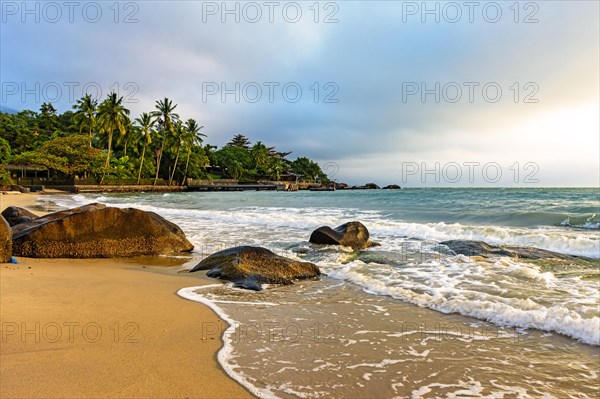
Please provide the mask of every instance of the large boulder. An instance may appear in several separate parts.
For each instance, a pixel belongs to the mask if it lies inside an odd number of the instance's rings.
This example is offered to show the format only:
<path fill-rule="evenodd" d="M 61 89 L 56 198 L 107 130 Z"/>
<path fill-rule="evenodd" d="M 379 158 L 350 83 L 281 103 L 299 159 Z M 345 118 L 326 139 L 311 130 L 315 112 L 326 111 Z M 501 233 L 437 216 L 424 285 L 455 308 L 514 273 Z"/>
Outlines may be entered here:
<path fill-rule="evenodd" d="M 13 254 L 26 257 L 47 258 L 107 258 L 170 254 L 192 251 L 193 247 L 179 227 L 154 213 L 131 208 L 121 209 L 98 204 L 92 204 L 81 207 L 53 213 L 37 219 L 14 226 L 12 230 L 13 236 Z"/>
<path fill-rule="evenodd" d="M 11 227 L 12 227 L 21 223 L 28 222 L 39 217 L 26 209 L 14 206 L 8 206 L 2 213 L 2 215 Z"/>
<path fill-rule="evenodd" d="M 321 275 L 318 267 L 311 263 L 298 261 L 280 256 L 264 248 L 249 246 L 239 246 L 214 253 L 200 262 L 190 272 L 209 270 L 206 276 L 230 280 L 238 287 L 254 290 L 262 290 L 262 283 L 290 285 L 293 280 L 315 277 Z"/>
<path fill-rule="evenodd" d="M 9 225 L 4 218 L 5 217 L 0 216 L 0 263 L 5 263 L 10 262 L 10 258 L 12 253 L 12 231 Z"/>
<path fill-rule="evenodd" d="M 384 187 L 383 188 L 383 189 L 390 190 L 398 190 L 402 188 L 400 186 L 395 184 L 390 184 L 392 185 L 388 185 Z"/>
<path fill-rule="evenodd" d="M 577 256 L 567 255 L 533 247 L 525 246 L 507 245 L 497 246 L 491 245 L 482 241 L 464 240 L 450 240 L 439 243 L 451 249 L 454 253 L 469 256 L 477 256 L 485 258 L 498 257 L 511 257 L 531 260 L 550 259 L 557 259 L 568 260 L 577 259 Z"/>
<path fill-rule="evenodd" d="M 354 249 L 364 249 L 373 246 L 380 245 L 371 241 L 368 229 L 361 223 L 357 221 L 352 221 L 334 228 L 327 226 L 318 227 L 311 235 L 309 241 L 316 244 L 341 245 L 350 247 Z"/>

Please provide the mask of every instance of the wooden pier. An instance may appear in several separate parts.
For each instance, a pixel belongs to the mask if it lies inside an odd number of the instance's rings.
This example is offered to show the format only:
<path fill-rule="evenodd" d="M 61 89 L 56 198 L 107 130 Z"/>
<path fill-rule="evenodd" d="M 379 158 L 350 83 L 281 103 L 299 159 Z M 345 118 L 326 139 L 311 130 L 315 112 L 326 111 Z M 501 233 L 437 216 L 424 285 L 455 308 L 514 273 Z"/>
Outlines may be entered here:
<path fill-rule="evenodd" d="M 214 180 L 196 180 L 188 179 L 187 186 L 188 191 L 287 191 L 287 186 L 283 183 L 272 182 L 264 183 L 244 184 L 234 180 L 222 180 L 218 181 Z"/>

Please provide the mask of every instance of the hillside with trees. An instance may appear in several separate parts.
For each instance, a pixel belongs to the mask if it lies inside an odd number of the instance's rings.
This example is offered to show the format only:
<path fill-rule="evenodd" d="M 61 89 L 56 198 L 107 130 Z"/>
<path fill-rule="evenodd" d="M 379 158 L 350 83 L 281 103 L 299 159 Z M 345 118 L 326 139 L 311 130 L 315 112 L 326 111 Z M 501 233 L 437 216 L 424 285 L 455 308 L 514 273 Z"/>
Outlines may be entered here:
<path fill-rule="evenodd" d="M 12 184 L 11 173 L 18 174 L 18 168 L 26 167 L 37 171 L 50 182 L 54 180 L 87 179 L 100 183 L 121 181 L 130 184 L 184 184 L 187 179 L 235 179 L 241 181 L 279 180 L 285 177 L 307 182 L 327 183 L 327 177 L 318 164 L 305 157 L 289 160 L 290 152 L 282 152 L 259 141 L 253 143 L 245 135 L 237 134 L 222 148 L 205 143 L 204 127 L 192 118 L 185 119 L 177 113 L 177 105 L 167 98 L 156 101 L 154 109 L 133 117 L 116 93 L 111 93 L 101 103 L 87 95 L 78 100 L 71 110 L 59 114 L 51 103 L 43 103 L 38 112 L 26 110 L 14 114 L 0 113 L 0 164 L 7 168 L 0 170 L 0 185 Z"/>

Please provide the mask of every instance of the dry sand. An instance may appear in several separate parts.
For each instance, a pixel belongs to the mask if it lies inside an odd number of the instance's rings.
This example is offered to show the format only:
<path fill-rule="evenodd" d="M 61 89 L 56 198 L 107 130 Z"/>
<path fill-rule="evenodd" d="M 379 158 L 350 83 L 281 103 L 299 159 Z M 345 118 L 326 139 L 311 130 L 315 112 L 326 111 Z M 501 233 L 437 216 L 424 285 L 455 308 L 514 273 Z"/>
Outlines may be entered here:
<path fill-rule="evenodd" d="M 6 208 L 10 206 L 14 206 L 23 207 L 28 209 L 34 213 L 41 216 L 45 213 L 34 209 L 33 207 L 38 196 L 44 194 L 32 193 L 8 192 L 0 193 L 0 212 Z"/>
<path fill-rule="evenodd" d="M 252 396 L 224 373 L 216 361 L 216 353 L 223 344 L 218 337 L 203 339 L 203 332 L 223 323 L 212 311 L 202 305 L 184 300 L 175 294 L 179 288 L 208 283 L 204 278 L 177 273 L 179 266 L 156 266 L 156 259 L 132 260 L 45 260 L 20 258 L 20 265 L 0 264 L 0 319 L 2 326 L 0 353 L 0 398 L 243 398 Z M 2 195 L 2 209 L 9 205 L 27 206 L 34 203 L 36 194 Z"/>

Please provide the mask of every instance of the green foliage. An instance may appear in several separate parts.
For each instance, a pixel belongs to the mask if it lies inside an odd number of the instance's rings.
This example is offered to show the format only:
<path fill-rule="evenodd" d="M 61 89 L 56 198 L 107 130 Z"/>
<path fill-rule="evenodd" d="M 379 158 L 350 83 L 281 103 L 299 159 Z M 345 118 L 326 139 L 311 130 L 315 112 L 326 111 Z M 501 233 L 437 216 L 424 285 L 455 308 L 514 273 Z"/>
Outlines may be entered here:
<path fill-rule="evenodd" d="M 118 98 L 116 92 L 111 92 L 105 100 L 98 106 L 98 124 L 100 131 L 106 134 L 107 140 L 107 153 L 104 168 L 109 169 L 110 165 L 111 154 L 113 135 L 116 131 L 122 135 L 126 134 L 130 124 L 129 115 L 130 111 L 122 105 L 123 97 Z"/>
<path fill-rule="evenodd" d="M 140 181 L 153 177 L 155 184 L 159 178 L 180 181 L 190 178 L 234 178 L 246 181 L 252 181 L 268 179 L 277 180 L 291 171 L 300 175 L 302 180 L 326 182 L 327 178 L 317 164 L 307 158 L 300 158 L 290 163 L 286 158 L 290 152 L 278 152 L 259 141 L 253 145 L 245 135 L 237 134 L 221 149 L 203 142 L 206 135 L 202 133 L 202 127 L 193 119 L 182 120 L 175 112 L 177 105 L 167 98 L 156 101 L 154 111 L 142 114 L 132 122 L 121 98 L 111 92 L 106 99 L 100 103 L 87 95 L 78 100 L 71 110 L 59 114 L 51 103 L 43 103 L 39 113 L 27 110 L 14 114 L 0 113 L 0 164 L 7 162 L 42 167 L 55 176 L 86 176 L 107 177 Z"/>
<path fill-rule="evenodd" d="M 250 145 L 250 140 L 242 134 L 239 134 L 234 136 L 232 140 L 227 144 L 227 146 L 234 147 L 239 147 L 245 149 L 249 149 Z"/>
<path fill-rule="evenodd" d="M 121 179 L 127 179 L 135 177 L 133 174 L 135 170 L 135 163 L 127 156 L 123 156 L 113 161 L 108 171 L 108 176 Z"/>
<path fill-rule="evenodd" d="M 252 160 L 250 152 L 245 148 L 237 146 L 226 146 L 215 152 L 215 156 L 217 163 L 217 165 L 223 168 L 229 177 L 237 179 L 245 175 L 252 167 Z"/>
<path fill-rule="evenodd" d="M 39 115 L 32 111 L 22 111 L 15 115 L 10 114 L 0 113 L 0 137 L 8 141 L 14 153 L 17 154 L 38 148 L 45 141 L 49 139 L 49 136 L 45 135 L 40 129 L 38 125 L 39 121 Z"/>
<path fill-rule="evenodd" d="M 301 176 L 303 180 L 311 182 L 321 182 L 326 183 L 328 179 L 326 175 L 322 171 L 318 164 L 305 157 L 300 157 L 290 163 L 291 170 L 296 174 Z"/>
<path fill-rule="evenodd" d="M 0 165 L 2 164 L 6 164 L 9 160 L 11 156 L 11 148 L 8 142 L 4 139 L 0 137 Z"/>
<path fill-rule="evenodd" d="M 98 174 L 102 171 L 102 161 L 104 156 L 100 150 L 88 146 L 87 137 L 80 135 L 72 135 L 74 136 L 61 137 L 51 140 L 43 144 L 39 150 L 26 152 L 20 154 L 13 159 L 13 163 L 18 164 L 35 166 L 39 166 L 61 172 L 66 175 L 71 176 L 87 173 Z"/>
<path fill-rule="evenodd" d="M 10 174 L 10 173 L 2 168 L 0 168 L 0 186 L 6 186 L 14 184 Z"/>
<path fill-rule="evenodd" d="M 266 165 L 269 160 L 269 150 L 261 141 L 257 141 L 252 147 L 250 151 L 255 169 Z"/>

